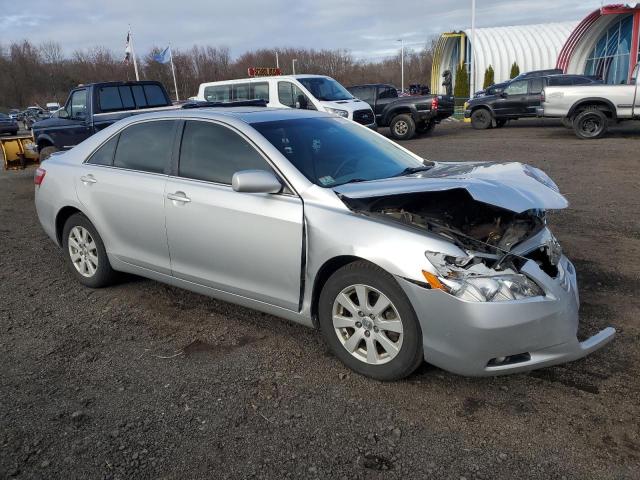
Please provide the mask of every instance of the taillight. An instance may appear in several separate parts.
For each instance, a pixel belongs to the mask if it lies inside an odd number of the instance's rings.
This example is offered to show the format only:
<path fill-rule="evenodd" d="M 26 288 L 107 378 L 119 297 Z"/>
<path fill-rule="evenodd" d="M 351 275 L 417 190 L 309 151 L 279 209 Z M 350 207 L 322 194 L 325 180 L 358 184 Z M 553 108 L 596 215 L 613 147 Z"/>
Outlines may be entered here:
<path fill-rule="evenodd" d="M 44 179 L 46 174 L 46 170 L 43 168 L 37 168 L 37 169 L 34 176 L 34 184 L 38 186 L 40 186 L 42 183 Z"/>
<path fill-rule="evenodd" d="M 433 98 L 431 102 L 431 110 L 437 110 L 439 106 L 439 101 L 437 96 Z"/>

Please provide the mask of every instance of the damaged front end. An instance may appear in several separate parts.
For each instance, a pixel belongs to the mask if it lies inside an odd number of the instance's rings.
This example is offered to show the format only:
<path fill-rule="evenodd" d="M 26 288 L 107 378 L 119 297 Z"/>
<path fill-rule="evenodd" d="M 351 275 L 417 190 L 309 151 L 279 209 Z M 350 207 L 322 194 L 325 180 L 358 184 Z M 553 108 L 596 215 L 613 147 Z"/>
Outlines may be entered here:
<path fill-rule="evenodd" d="M 558 274 L 557 265 L 561 255 L 560 248 L 555 239 L 544 245 L 537 245 L 524 252 L 516 248 L 546 229 L 546 211 L 539 209 L 533 209 L 518 213 L 473 199 L 467 190 L 458 188 L 453 190 L 418 192 L 369 198 L 343 199 L 351 209 L 370 216 L 401 223 L 445 238 L 465 252 L 464 256 L 452 257 L 439 252 L 426 251 L 425 255 L 433 267 L 433 271 L 422 271 L 430 288 L 438 288 L 466 301 L 489 302 L 514 300 L 545 295 L 542 287 L 521 272 L 525 263 L 532 260 L 552 278 Z M 554 238 L 548 233 L 547 238 Z"/>

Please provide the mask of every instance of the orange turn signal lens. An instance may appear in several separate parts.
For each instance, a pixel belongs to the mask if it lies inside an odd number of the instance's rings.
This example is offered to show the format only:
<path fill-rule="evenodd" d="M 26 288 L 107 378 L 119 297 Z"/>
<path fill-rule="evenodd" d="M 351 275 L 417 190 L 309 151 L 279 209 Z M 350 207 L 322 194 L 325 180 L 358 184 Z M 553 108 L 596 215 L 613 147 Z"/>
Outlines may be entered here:
<path fill-rule="evenodd" d="M 427 282 L 431 287 L 431 288 L 438 289 L 446 291 L 448 291 L 447 287 L 440 282 L 440 281 L 435 275 L 430 272 L 422 270 L 422 273 L 425 278 Z"/>

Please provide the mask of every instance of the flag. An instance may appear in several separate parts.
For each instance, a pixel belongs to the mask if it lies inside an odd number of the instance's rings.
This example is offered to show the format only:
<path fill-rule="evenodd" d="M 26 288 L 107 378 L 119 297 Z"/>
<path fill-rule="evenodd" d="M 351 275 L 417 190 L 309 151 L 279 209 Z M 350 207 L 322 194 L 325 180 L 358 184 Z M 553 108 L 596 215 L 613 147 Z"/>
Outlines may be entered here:
<path fill-rule="evenodd" d="M 131 58 L 131 50 L 132 52 L 131 45 L 131 35 L 129 31 L 126 38 L 125 53 L 125 57 L 123 61 L 123 62 L 127 64 L 130 62 Z"/>
<path fill-rule="evenodd" d="M 164 50 L 157 54 L 153 55 L 153 59 L 157 62 L 162 64 L 166 64 L 170 62 L 171 60 L 171 51 L 169 45 L 168 47 L 164 49 Z"/>

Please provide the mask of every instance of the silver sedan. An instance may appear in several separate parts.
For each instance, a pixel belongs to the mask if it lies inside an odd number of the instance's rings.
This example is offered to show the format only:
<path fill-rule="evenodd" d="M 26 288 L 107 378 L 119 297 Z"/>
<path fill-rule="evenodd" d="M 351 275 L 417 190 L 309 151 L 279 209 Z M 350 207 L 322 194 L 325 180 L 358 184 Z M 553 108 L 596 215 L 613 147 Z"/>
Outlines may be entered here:
<path fill-rule="evenodd" d="M 71 271 L 82 284 L 94 288 L 110 285 L 121 271 L 136 274 L 319 328 L 335 355 L 356 372 L 381 380 L 399 379 L 411 373 L 423 360 L 455 373 L 477 376 L 518 372 L 579 359 L 613 339 L 615 330 L 610 327 L 581 342 L 577 338 L 579 304 L 575 270 L 546 224 L 546 211 L 568 206 L 555 184 L 541 170 L 518 163 L 438 163 L 426 161 L 378 134 L 345 119 L 319 112 L 238 107 L 182 109 L 139 115 L 114 124 L 69 151 L 53 155 L 35 174 L 35 198 L 39 219 L 46 233 L 64 250 Z"/>

